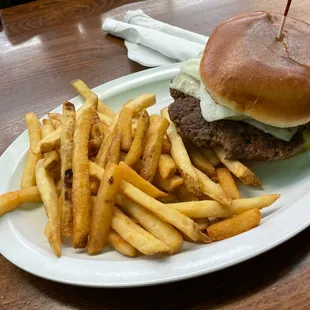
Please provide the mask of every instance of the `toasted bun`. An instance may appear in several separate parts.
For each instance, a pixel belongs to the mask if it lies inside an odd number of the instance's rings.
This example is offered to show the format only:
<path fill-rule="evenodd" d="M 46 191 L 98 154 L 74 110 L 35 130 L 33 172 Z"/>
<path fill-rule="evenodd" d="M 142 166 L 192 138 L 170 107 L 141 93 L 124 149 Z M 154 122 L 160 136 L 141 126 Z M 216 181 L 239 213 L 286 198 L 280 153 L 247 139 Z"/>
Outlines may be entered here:
<path fill-rule="evenodd" d="M 243 113 L 263 123 L 277 127 L 292 127 L 310 122 L 310 25 L 302 21 L 288 17 L 285 24 L 282 40 L 278 41 L 276 37 L 281 21 L 281 15 L 268 12 L 254 12 L 235 17 L 221 24 L 213 31 L 205 48 L 200 67 L 201 80 L 205 85 L 210 94 L 216 102 L 238 112 Z"/>

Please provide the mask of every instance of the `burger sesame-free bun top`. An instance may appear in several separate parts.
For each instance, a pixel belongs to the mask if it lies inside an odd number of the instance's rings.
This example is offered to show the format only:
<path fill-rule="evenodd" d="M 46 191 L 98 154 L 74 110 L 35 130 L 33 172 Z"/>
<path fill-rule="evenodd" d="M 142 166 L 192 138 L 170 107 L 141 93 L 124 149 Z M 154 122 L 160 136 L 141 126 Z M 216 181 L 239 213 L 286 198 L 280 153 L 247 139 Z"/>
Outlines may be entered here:
<path fill-rule="evenodd" d="M 212 33 L 205 48 L 200 65 L 200 73 L 201 79 L 214 101 L 233 110 L 249 116 L 263 123 L 277 127 L 291 127 L 301 125 L 310 121 L 310 24 L 293 18 L 287 17 L 281 41 L 276 40 L 282 17 L 280 14 L 268 12 L 254 12 L 247 14 L 240 15 L 220 24 Z"/>

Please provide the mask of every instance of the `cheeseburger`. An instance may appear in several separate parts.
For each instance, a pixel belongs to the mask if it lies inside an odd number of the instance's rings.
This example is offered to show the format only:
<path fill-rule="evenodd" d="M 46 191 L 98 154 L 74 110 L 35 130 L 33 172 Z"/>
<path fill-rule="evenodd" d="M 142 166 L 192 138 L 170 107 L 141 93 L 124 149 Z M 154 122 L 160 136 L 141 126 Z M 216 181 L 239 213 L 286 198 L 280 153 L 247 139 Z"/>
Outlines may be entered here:
<path fill-rule="evenodd" d="M 169 116 L 176 125 L 179 133 L 183 139 L 190 141 L 198 147 L 209 148 L 220 146 L 224 148 L 228 159 L 262 160 L 271 161 L 283 159 L 293 156 L 303 150 L 305 133 L 310 126 L 310 25 L 302 21 L 292 18 L 287 18 L 284 30 L 280 41 L 276 39 L 282 16 L 276 13 L 264 12 L 254 12 L 248 14 L 240 15 L 220 24 L 211 34 L 201 58 L 192 59 L 182 64 L 180 73 L 170 82 L 170 92 L 175 101 L 169 107 Z"/>

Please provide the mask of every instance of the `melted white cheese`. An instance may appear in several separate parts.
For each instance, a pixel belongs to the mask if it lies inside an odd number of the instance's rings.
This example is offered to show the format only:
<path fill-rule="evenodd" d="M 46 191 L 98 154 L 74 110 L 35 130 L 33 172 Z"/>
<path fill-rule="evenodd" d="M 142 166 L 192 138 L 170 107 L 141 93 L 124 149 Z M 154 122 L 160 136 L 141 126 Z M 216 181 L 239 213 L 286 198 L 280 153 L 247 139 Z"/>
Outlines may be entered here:
<path fill-rule="evenodd" d="M 277 138 L 289 142 L 299 127 L 283 128 L 279 128 L 264 124 L 253 119 L 241 113 L 235 112 L 228 108 L 214 102 L 210 95 L 200 81 L 199 72 L 199 68 L 200 58 L 195 58 L 184 62 L 181 66 L 181 72 L 170 83 L 170 88 L 176 89 L 190 96 L 200 99 L 201 112 L 204 119 L 209 122 L 220 120 L 222 119 L 241 120 L 263 131 L 272 135 Z"/>

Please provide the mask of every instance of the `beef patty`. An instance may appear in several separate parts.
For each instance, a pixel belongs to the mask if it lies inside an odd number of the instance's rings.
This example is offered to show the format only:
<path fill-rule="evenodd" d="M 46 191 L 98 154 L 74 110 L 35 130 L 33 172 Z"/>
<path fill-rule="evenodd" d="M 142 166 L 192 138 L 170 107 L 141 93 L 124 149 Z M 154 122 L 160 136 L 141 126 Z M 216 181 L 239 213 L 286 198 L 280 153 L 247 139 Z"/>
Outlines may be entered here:
<path fill-rule="evenodd" d="M 175 101 L 170 105 L 168 110 L 171 120 L 177 125 L 177 129 L 182 138 L 191 142 L 198 147 L 211 148 L 217 146 L 221 146 L 225 149 L 227 159 L 237 159 L 252 160 L 273 161 L 283 159 L 293 156 L 301 150 L 304 142 L 302 135 L 301 130 L 296 133 L 288 143 L 273 136 L 242 121 L 222 120 L 212 122 L 208 122 L 202 117 L 199 100 L 176 90 L 170 88 L 170 92 Z"/>

